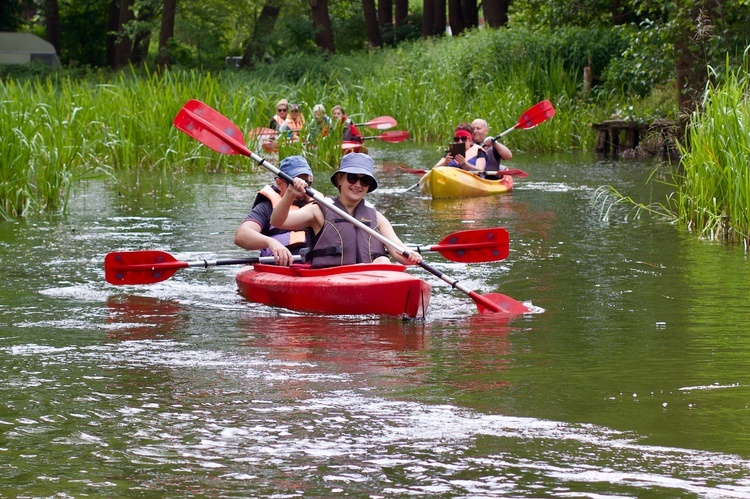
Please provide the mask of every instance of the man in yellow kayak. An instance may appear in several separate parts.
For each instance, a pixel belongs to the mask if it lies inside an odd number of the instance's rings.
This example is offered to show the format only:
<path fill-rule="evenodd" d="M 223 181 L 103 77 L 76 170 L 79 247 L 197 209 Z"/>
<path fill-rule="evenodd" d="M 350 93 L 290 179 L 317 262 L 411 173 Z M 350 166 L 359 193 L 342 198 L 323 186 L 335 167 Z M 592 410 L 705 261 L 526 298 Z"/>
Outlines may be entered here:
<path fill-rule="evenodd" d="M 489 127 L 487 123 L 484 119 L 476 119 L 471 123 L 472 133 L 472 138 L 474 143 L 484 148 L 487 155 L 486 171 L 501 171 L 508 168 L 501 165 L 501 160 L 510 160 L 512 157 L 512 153 L 509 148 L 493 138 L 487 136 L 489 132 Z"/>

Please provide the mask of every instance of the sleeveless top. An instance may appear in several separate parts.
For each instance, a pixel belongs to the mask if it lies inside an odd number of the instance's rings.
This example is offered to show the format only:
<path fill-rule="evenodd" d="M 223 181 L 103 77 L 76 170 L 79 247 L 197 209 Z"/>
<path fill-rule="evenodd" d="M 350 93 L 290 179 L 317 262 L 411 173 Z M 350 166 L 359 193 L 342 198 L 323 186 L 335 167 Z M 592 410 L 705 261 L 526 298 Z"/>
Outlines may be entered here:
<path fill-rule="evenodd" d="M 380 241 L 324 206 L 319 205 L 324 215 L 324 224 L 315 241 L 313 248 L 304 258 L 308 261 L 312 261 L 313 268 L 336 266 L 359 263 L 370 263 L 377 258 L 388 254 L 385 245 Z M 371 203 L 363 199 L 356 207 L 352 216 L 365 225 L 377 231 L 377 211 Z M 346 210 L 337 198 L 330 198 L 339 209 Z"/>

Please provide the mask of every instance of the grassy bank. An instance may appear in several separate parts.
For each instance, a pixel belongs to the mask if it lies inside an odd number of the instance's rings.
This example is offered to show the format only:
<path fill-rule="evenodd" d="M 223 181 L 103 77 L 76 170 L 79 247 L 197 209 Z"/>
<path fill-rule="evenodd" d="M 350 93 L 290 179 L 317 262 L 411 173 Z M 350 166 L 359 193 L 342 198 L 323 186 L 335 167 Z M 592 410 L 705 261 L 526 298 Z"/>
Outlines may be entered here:
<path fill-rule="evenodd" d="M 413 140 L 422 143 L 446 142 L 457 123 L 483 116 L 491 125 L 491 132 L 498 133 L 514 125 L 524 110 L 542 99 L 550 99 L 558 110 L 555 119 L 532 131 L 515 134 L 512 141 L 514 151 L 543 151 L 592 150 L 595 137 L 589 125 L 627 108 L 627 115 L 640 114 L 645 117 L 668 115 L 670 100 L 635 101 L 616 92 L 581 95 L 582 64 L 592 52 L 612 50 L 616 40 L 589 41 L 570 51 L 572 41 L 541 34 L 483 30 L 462 37 L 423 41 L 393 49 L 322 60 L 291 59 L 253 72 L 230 71 L 211 73 L 183 70 L 158 72 L 126 71 L 117 74 L 91 73 L 84 76 L 62 72 L 38 76 L 5 78 L 0 85 L 0 131 L 4 153 L 0 159 L 0 217 L 15 218 L 31 212 L 64 210 L 68 189 L 75 180 L 94 175 L 108 175 L 134 189 L 141 174 L 174 175 L 184 171 L 231 171 L 252 168 L 252 162 L 216 154 L 173 128 L 172 119 L 187 100 L 197 98 L 217 109 L 244 130 L 266 126 L 280 97 L 300 103 L 309 120 L 313 105 L 321 102 L 328 108 L 341 103 L 356 122 L 382 115 L 392 115 Z M 315 170 L 336 165 L 338 149 L 327 146 L 322 154 L 310 156 Z M 570 37 L 585 36 L 575 32 Z"/>

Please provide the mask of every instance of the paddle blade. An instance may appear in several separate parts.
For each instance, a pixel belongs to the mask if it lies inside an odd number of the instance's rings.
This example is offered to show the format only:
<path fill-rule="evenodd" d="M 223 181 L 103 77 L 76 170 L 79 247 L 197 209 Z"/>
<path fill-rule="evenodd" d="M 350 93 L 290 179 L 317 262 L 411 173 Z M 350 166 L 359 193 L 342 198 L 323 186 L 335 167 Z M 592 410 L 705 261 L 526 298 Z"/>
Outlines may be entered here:
<path fill-rule="evenodd" d="M 520 117 L 517 124 L 514 128 L 529 129 L 534 127 L 551 118 L 555 115 L 555 109 L 549 100 L 545 100 L 538 103 L 525 111 Z"/>
<path fill-rule="evenodd" d="M 479 229 L 456 232 L 447 236 L 438 244 L 430 247 L 430 251 L 437 251 L 446 258 L 456 262 L 468 263 L 492 262 L 507 259 L 509 252 L 509 235 L 506 229 L 500 228 L 491 228 L 489 229 Z"/>
<path fill-rule="evenodd" d="M 397 125 L 397 123 L 395 119 L 389 116 L 381 116 L 364 123 L 354 125 L 361 128 L 361 126 L 381 130 L 385 130 L 393 127 Z"/>
<path fill-rule="evenodd" d="M 248 133 L 248 138 L 254 140 L 262 139 L 263 140 L 272 140 L 276 138 L 277 132 L 270 128 L 263 127 L 259 127 L 252 130 Z"/>
<path fill-rule="evenodd" d="M 178 269 L 187 267 L 188 263 L 177 260 L 171 255 L 163 251 L 145 250 L 146 251 L 116 252 L 108 253 L 105 257 L 104 264 L 106 282 L 117 285 L 135 285 L 156 283 L 170 278 Z"/>
<path fill-rule="evenodd" d="M 239 128 L 217 111 L 197 100 L 190 100 L 183 107 L 174 119 L 175 127 L 196 139 L 212 149 L 223 154 L 246 154 L 250 151 L 245 148 L 243 135 Z"/>
<path fill-rule="evenodd" d="M 410 168 L 404 167 L 400 167 L 400 169 L 407 173 L 415 174 L 420 175 L 424 175 L 429 170 L 424 169 Z"/>
<path fill-rule="evenodd" d="M 346 141 L 342 142 L 343 153 L 354 152 L 361 152 L 363 147 L 363 143 L 356 141 Z"/>
<path fill-rule="evenodd" d="M 377 136 L 376 138 L 383 141 L 395 143 L 402 142 L 408 139 L 408 131 L 386 131 Z"/>
<path fill-rule="evenodd" d="M 528 173 L 524 171 L 517 169 L 508 169 L 504 171 L 499 172 L 503 175 L 507 175 L 520 178 L 524 178 L 528 177 Z"/>
<path fill-rule="evenodd" d="M 473 298 L 480 314 L 502 314 L 506 316 L 522 315 L 530 312 L 529 308 L 511 297 L 498 293 L 491 293 L 483 295 L 473 292 L 468 295 Z"/>

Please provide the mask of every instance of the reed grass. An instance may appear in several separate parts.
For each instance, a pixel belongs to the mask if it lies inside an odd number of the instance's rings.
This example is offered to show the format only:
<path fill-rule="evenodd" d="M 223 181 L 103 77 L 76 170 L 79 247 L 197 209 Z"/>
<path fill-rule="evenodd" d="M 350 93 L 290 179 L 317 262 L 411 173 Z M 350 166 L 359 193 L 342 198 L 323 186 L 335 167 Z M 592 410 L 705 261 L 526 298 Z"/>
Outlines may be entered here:
<path fill-rule="evenodd" d="M 647 212 L 671 221 L 704 238 L 734 245 L 742 245 L 747 252 L 750 247 L 750 170 L 748 160 L 750 156 L 750 138 L 748 131 L 750 124 L 750 72 L 747 60 L 741 69 L 729 70 L 718 79 L 723 83 L 708 88 L 704 94 L 702 105 L 692 116 L 684 144 L 678 144 L 680 160 L 670 165 L 665 173 L 663 166 L 656 167 L 648 182 L 663 184 L 670 191 L 663 202 L 640 203 L 608 186 L 598 189 L 595 202 L 602 205 L 602 215 L 606 218 L 614 205 L 623 204 L 631 207 L 634 213 Z"/>
<path fill-rule="evenodd" d="M 682 157 L 679 170 L 674 174 L 676 191 L 664 208 L 690 230 L 712 240 L 722 240 L 732 244 L 742 244 L 747 251 L 750 242 L 750 172 L 748 166 L 750 155 L 750 104 L 747 99 L 750 88 L 750 73 L 747 64 L 742 68 L 733 72 L 728 70 L 720 86 L 709 88 L 705 94 L 702 109 L 692 117 L 687 139 L 687 145 L 681 148 Z"/>
<path fill-rule="evenodd" d="M 493 135 L 514 126 L 522 112 L 542 99 L 550 99 L 556 107 L 556 117 L 533 130 L 515 131 L 505 142 L 515 151 L 561 151 L 593 148 L 594 135 L 589 126 L 611 108 L 620 105 L 619 97 L 593 98 L 581 95 L 580 69 L 585 58 L 579 48 L 573 58 L 553 36 L 513 30 L 478 30 L 459 37 L 421 41 L 394 49 L 315 60 L 297 58 L 250 73 L 232 70 L 215 73 L 186 70 L 127 70 L 113 74 L 99 72 L 86 75 L 59 73 L 0 81 L 0 133 L 4 153 L 0 159 L 0 217 L 15 218 L 32 212 L 64 210 L 68 189 L 78 179 L 102 174 L 118 182 L 122 191 L 138 190 L 143 175 L 159 175 L 166 178 L 192 171 L 217 172 L 258 171 L 250 159 L 217 154 L 171 126 L 174 117 L 187 100 L 197 98 L 218 110 L 245 131 L 267 126 L 279 98 L 300 104 L 309 121 L 313 105 L 323 103 L 329 111 L 334 104 L 342 104 L 355 122 L 363 122 L 380 115 L 391 115 L 399 122 L 397 129 L 409 131 L 411 140 L 421 144 L 448 142 L 457 123 L 481 117 L 489 121 Z M 315 170 L 330 170 L 338 164 L 342 151 L 334 136 L 309 149 L 294 143 L 281 144 L 279 155 L 306 154 Z"/>

